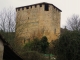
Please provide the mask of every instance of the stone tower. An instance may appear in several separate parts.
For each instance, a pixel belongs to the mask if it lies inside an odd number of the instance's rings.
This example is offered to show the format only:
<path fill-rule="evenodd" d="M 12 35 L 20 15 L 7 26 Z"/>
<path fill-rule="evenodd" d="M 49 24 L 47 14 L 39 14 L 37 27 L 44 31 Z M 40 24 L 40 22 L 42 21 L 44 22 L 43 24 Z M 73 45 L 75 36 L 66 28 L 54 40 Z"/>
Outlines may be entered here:
<path fill-rule="evenodd" d="M 17 14 L 16 19 L 16 42 L 20 44 L 23 44 L 30 41 L 31 40 L 35 37 L 41 38 L 43 36 L 47 36 L 49 42 L 51 42 L 53 40 L 57 39 L 59 37 L 60 33 L 60 24 L 61 14 L 61 10 L 52 4 L 43 2 L 44 3 L 40 3 L 27 6 L 17 7 L 16 10 Z"/>

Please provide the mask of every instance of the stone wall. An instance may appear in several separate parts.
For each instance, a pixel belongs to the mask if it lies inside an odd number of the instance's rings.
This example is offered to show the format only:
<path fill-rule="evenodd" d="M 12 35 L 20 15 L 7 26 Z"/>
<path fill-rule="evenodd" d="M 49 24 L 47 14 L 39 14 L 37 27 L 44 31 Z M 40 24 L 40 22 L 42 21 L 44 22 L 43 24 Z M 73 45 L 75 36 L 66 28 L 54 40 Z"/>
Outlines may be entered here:
<path fill-rule="evenodd" d="M 17 11 L 16 26 L 16 42 L 22 45 L 23 44 L 30 41 L 32 37 L 33 39 L 35 36 L 39 38 L 41 38 L 43 36 L 47 36 L 49 42 L 51 42 L 53 40 L 57 39 L 59 37 L 60 33 L 60 18 L 61 14 L 59 10 L 54 6 L 52 5 L 47 5 L 49 6 L 49 10 L 47 11 L 45 11 L 45 5 L 44 4 L 40 5 L 37 5 L 29 6 L 27 10 L 26 7 L 22 8 L 18 8 Z"/>

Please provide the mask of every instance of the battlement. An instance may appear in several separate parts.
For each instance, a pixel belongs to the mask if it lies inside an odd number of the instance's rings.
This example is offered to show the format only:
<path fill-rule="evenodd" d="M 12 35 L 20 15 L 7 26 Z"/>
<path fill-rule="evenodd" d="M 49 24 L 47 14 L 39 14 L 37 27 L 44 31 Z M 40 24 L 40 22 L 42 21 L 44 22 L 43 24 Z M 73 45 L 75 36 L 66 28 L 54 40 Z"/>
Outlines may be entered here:
<path fill-rule="evenodd" d="M 16 11 L 24 10 L 24 8 L 29 9 L 35 7 L 33 8 L 42 7 L 44 5 L 45 5 L 46 11 L 49 6 L 50 5 L 51 5 L 57 10 L 61 12 L 63 12 L 61 10 L 54 5 L 50 3 L 42 2 L 43 3 L 39 3 L 26 6 L 18 7 L 17 6 Z"/>

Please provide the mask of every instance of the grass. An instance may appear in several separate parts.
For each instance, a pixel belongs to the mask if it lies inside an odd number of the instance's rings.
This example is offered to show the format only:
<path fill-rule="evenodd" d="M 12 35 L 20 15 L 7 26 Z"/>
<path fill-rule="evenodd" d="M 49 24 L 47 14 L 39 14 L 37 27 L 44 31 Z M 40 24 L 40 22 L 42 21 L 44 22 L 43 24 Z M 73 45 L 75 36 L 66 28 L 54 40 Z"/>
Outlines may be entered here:
<path fill-rule="evenodd" d="M 47 58 L 49 60 L 56 60 L 56 59 L 53 54 L 44 54 L 45 58 Z"/>

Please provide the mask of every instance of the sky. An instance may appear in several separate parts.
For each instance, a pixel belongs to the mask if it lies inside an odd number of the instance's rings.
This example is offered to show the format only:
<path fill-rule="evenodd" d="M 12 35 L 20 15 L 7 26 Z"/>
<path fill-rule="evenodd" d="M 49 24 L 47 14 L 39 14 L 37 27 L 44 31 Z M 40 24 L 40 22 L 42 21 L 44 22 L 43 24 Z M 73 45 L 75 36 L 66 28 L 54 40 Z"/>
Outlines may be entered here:
<path fill-rule="evenodd" d="M 60 9 L 62 10 L 61 15 L 61 27 L 65 28 L 63 27 L 66 26 L 67 22 L 66 24 L 67 20 L 67 18 L 71 17 L 74 13 L 75 14 L 80 15 L 80 0 L 0 0 L 0 11 L 4 9 L 5 8 L 13 7 L 14 8 L 22 6 L 25 6 L 38 3 L 43 2 L 45 2 L 50 3 L 54 5 Z"/>

